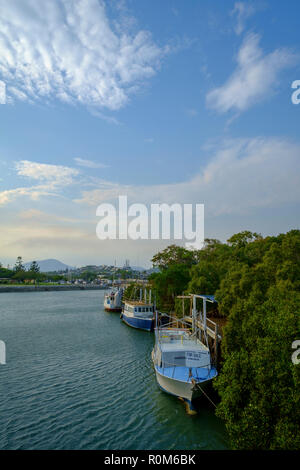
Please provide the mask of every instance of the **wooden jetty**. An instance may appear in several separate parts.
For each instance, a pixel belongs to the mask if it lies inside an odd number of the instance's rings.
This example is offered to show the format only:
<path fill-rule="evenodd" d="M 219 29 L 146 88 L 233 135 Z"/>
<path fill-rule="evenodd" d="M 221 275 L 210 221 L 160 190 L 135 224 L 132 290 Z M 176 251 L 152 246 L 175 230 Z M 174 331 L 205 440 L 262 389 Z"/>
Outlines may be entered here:
<path fill-rule="evenodd" d="M 183 315 L 182 319 L 178 319 L 178 321 L 182 320 L 186 323 L 190 324 L 200 340 L 205 343 L 205 342 L 209 345 L 212 355 L 213 361 L 216 366 L 219 365 L 220 359 L 220 344 L 222 340 L 222 335 L 218 324 L 207 317 L 206 312 L 206 302 L 215 302 L 212 296 L 205 296 L 193 294 L 178 296 L 176 298 L 182 299 L 183 309 Z M 190 301 L 190 316 L 185 316 L 185 307 L 184 303 L 186 299 Z M 197 299 L 202 299 L 203 303 L 203 311 L 198 311 L 196 307 Z"/>

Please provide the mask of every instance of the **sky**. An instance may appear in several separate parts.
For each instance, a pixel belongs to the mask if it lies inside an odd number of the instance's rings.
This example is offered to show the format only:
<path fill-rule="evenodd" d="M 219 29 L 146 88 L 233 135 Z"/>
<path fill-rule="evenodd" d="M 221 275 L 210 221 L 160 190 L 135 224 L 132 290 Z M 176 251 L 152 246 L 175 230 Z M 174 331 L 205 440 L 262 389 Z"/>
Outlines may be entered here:
<path fill-rule="evenodd" d="M 300 78 L 300 34 L 298 24 L 300 5 L 298 0 L 282 1 L 164 0 L 27 0 L 0 0 L 0 263 L 13 265 L 18 255 L 26 261 L 54 258 L 73 266 L 92 264 L 124 264 L 127 258 L 132 265 L 149 267 L 153 254 L 170 244 L 168 240 L 99 240 L 96 235 L 98 204 L 116 203 L 118 195 L 127 195 L 130 203 L 196 203 L 205 205 L 205 237 L 225 241 L 233 234 L 243 230 L 257 231 L 263 235 L 275 235 L 299 227 L 300 185 L 300 140 L 299 136 L 300 106 L 292 102 L 292 83 Z"/>

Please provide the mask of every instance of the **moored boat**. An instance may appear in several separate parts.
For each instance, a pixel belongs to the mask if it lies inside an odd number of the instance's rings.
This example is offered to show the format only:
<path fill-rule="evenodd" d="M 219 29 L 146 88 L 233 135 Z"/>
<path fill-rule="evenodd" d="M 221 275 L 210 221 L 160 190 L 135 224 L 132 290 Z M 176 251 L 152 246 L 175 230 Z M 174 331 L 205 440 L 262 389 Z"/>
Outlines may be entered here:
<path fill-rule="evenodd" d="M 144 298 L 144 302 L 142 299 L 142 290 L 140 290 L 140 300 L 125 300 L 121 316 L 122 319 L 127 325 L 137 329 L 153 332 L 155 320 L 154 313 L 155 308 L 154 303 L 151 302 L 151 289 L 149 292 L 149 297 L 147 302 L 147 292 L 145 289 Z"/>
<path fill-rule="evenodd" d="M 106 311 L 115 312 L 121 312 L 122 308 L 122 303 L 123 289 L 119 288 L 117 291 L 113 290 L 109 293 L 104 295 L 104 308 Z"/>
<path fill-rule="evenodd" d="M 123 310 L 122 311 L 122 320 L 128 325 L 134 328 L 149 331 L 153 331 L 154 327 L 154 308 L 153 304 L 149 304 L 141 301 L 125 301 Z"/>
<path fill-rule="evenodd" d="M 180 328 L 173 328 L 174 323 L 170 316 L 170 323 L 163 325 L 158 323 L 158 314 L 156 314 L 155 341 L 155 345 L 152 352 L 152 356 L 157 382 L 160 388 L 165 392 L 183 399 L 188 404 L 190 411 L 194 411 L 193 401 L 205 393 L 211 382 L 217 375 L 217 371 L 212 363 L 210 351 L 208 345 L 202 343 L 198 337 L 196 329 L 192 332 L 189 326 Z"/>

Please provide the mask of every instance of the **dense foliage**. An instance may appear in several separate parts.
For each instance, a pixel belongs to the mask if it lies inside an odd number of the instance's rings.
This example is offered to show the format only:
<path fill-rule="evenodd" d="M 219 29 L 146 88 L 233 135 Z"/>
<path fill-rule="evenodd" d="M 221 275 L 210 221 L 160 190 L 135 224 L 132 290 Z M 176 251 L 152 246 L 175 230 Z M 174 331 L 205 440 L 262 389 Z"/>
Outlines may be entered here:
<path fill-rule="evenodd" d="M 293 341 L 300 338 L 300 231 L 294 230 L 283 236 L 262 238 L 258 237 L 244 244 L 238 243 L 232 245 L 232 252 L 235 263 L 231 265 L 221 282 L 216 294 L 220 310 L 228 319 L 224 334 L 223 349 L 224 364 L 216 385 L 221 398 L 217 414 L 224 419 L 234 448 L 251 449 L 300 449 L 300 365 L 293 364 L 291 358 Z"/>
<path fill-rule="evenodd" d="M 161 269 L 160 273 L 153 275 L 151 280 L 158 294 L 160 304 L 175 308 L 175 297 L 183 291 L 201 294 L 214 294 L 218 301 L 220 315 L 227 318 L 222 344 L 223 367 L 215 384 L 221 399 L 217 409 L 217 415 L 224 419 L 234 449 L 300 449 L 300 365 L 292 364 L 292 342 L 300 338 L 300 230 L 292 230 L 286 234 L 263 238 L 258 234 L 246 231 L 232 236 L 225 244 L 215 240 L 206 240 L 205 246 L 202 250 L 188 254 L 171 247 L 154 258 Z"/>
<path fill-rule="evenodd" d="M 159 267 L 160 271 L 151 275 L 149 279 L 156 296 L 157 306 L 160 310 L 167 311 L 174 310 L 177 295 L 182 294 L 187 288 L 190 278 L 190 268 L 197 263 L 198 251 L 191 251 L 175 245 L 171 245 L 163 251 L 154 256 L 152 260 L 154 266 Z"/>

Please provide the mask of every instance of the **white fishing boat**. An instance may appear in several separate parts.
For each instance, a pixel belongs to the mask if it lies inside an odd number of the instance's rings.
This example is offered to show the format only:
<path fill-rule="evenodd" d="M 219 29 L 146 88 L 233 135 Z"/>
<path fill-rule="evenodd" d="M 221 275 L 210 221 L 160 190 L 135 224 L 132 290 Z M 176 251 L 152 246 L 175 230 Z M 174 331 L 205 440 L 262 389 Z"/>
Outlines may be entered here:
<path fill-rule="evenodd" d="M 174 328 L 171 316 L 170 322 L 164 325 L 159 325 L 158 320 L 158 314 L 156 314 L 155 341 L 155 345 L 152 354 L 152 358 L 155 370 L 157 382 L 160 388 L 165 392 L 183 399 L 189 406 L 190 411 L 194 411 L 193 401 L 198 397 L 205 393 L 208 386 L 217 375 L 217 371 L 212 363 L 210 351 L 207 345 L 200 341 L 197 329 L 188 327 Z"/>
<path fill-rule="evenodd" d="M 120 288 L 116 290 L 113 290 L 105 295 L 104 298 L 104 308 L 106 311 L 113 312 L 121 312 L 122 308 L 122 302 L 123 290 L 124 289 Z"/>

